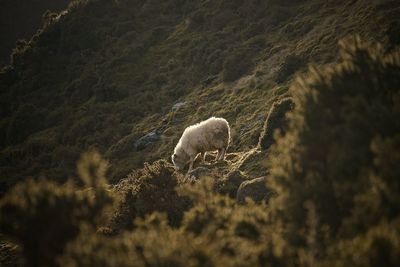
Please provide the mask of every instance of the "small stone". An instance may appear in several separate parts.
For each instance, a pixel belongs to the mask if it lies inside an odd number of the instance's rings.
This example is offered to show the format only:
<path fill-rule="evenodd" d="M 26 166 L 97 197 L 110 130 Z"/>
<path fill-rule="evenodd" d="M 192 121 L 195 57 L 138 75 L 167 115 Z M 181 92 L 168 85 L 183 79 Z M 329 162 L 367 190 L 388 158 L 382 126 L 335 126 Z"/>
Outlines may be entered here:
<path fill-rule="evenodd" d="M 172 110 L 175 111 L 182 107 L 186 105 L 186 102 L 179 102 L 177 103 L 172 106 Z"/>

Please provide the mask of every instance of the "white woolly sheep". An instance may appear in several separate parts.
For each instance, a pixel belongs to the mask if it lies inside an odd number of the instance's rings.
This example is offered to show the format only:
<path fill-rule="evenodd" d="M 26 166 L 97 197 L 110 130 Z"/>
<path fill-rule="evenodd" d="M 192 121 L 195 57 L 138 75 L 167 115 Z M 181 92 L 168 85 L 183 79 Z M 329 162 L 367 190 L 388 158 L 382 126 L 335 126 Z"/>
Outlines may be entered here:
<path fill-rule="evenodd" d="M 178 171 L 183 169 L 187 163 L 190 163 L 188 173 L 192 170 L 194 162 L 199 153 L 201 155 L 202 162 L 205 162 L 206 152 L 218 150 L 216 161 L 223 160 L 230 141 L 230 129 L 229 124 L 224 118 L 219 118 L 211 117 L 211 118 L 186 128 L 174 150 L 174 153 L 171 158 L 175 167 Z"/>

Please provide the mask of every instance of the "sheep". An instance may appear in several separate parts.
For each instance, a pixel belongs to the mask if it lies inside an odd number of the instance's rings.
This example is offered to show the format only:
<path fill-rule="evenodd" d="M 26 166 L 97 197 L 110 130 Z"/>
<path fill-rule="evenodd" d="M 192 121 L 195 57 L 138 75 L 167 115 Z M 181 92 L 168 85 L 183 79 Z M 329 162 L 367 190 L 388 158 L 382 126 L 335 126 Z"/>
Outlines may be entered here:
<path fill-rule="evenodd" d="M 221 118 L 211 117 L 211 118 L 186 128 L 181 137 L 174 150 L 174 153 L 171 157 L 176 170 L 182 170 L 189 162 L 189 167 L 188 174 L 192 171 L 194 162 L 198 155 L 201 154 L 202 163 L 205 163 L 206 152 L 218 150 L 218 153 L 216 157 L 216 161 L 224 160 L 226 151 L 230 141 L 230 129 L 229 124 L 225 119 Z"/>

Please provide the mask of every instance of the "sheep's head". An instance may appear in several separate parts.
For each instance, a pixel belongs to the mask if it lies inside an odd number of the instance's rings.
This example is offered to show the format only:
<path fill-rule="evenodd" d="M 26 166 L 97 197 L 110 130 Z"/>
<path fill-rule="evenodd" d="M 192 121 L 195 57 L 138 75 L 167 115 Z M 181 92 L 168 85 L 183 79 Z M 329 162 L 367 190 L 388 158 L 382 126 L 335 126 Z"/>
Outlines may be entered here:
<path fill-rule="evenodd" d="M 175 153 L 171 156 L 171 158 L 176 170 L 178 171 L 182 170 L 185 166 L 187 162 L 187 158 L 184 155 Z"/>

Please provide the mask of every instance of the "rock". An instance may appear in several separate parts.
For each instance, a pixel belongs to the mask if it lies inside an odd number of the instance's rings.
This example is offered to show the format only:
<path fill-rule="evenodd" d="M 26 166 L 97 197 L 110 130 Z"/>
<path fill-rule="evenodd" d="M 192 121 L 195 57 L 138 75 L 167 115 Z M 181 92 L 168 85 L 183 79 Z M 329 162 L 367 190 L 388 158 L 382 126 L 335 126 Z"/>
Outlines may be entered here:
<path fill-rule="evenodd" d="M 184 117 L 187 115 L 187 111 L 186 113 L 183 108 L 187 105 L 187 102 L 179 102 L 175 104 L 174 104 L 171 109 L 171 113 L 169 113 L 168 119 L 168 123 L 174 122 L 178 122 L 183 121 Z"/>
<path fill-rule="evenodd" d="M 134 144 L 135 149 L 138 150 L 142 150 L 147 147 L 151 144 L 157 141 L 161 138 L 161 134 L 162 134 L 160 130 L 155 130 L 143 136 L 137 140 Z"/>
<path fill-rule="evenodd" d="M 263 201 L 267 201 L 275 194 L 272 190 L 267 187 L 266 182 L 267 177 L 260 177 L 254 179 L 242 182 L 237 192 L 236 197 L 237 202 L 241 203 L 245 203 L 244 202 L 247 197 L 251 199 L 255 202 L 258 203 Z"/>
<path fill-rule="evenodd" d="M 175 111 L 182 107 L 186 105 L 186 102 L 179 102 L 177 103 L 172 106 L 172 110 Z"/>
<path fill-rule="evenodd" d="M 235 171 L 228 173 L 222 180 L 218 181 L 218 187 L 217 189 L 219 193 L 226 194 L 233 198 L 236 196 L 237 192 L 238 189 L 241 184 L 249 178 L 241 173 L 243 172 L 236 170 Z"/>

